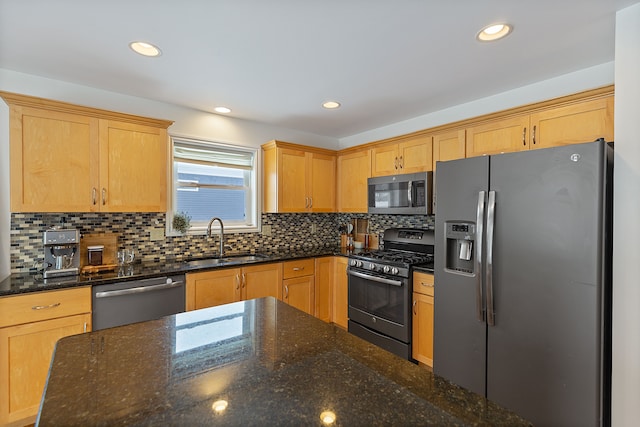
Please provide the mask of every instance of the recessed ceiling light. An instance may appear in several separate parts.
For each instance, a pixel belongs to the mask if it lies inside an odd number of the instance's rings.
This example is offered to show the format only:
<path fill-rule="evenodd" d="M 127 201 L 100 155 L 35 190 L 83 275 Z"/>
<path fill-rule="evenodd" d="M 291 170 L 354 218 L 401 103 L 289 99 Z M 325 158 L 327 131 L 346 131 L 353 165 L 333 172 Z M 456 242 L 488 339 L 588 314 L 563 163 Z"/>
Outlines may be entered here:
<path fill-rule="evenodd" d="M 134 41 L 129 44 L 130 48 L 139 54 L 144 56 L 153 57 L 160 56 L 161 52 L 159 48 L 152 44 L 145 42 L 138 41 Z"/>
<path fill-rule="evenodd" d="M 341 105 L 339 102 L 335 101 L 327 101 L 322 104 L 322 106 L 326 109 L 335 109 L 340 107 Z"/>
<path fill-rule="evenodd" d="M 223 106 L 218 106 L 220 107 L 215 107 L 214 110 L 215 111 L 219 113 L 226 114 L 231 112 L 231 109 Z"/>
<path fill-rule="evenodd" d="M 506 36 L 512 32 L 513 28 L 510 24 L 493 24 L 484 28 L 477 34 L 476 38 L 480 41 L 494 41 L 502 38 Z"/>

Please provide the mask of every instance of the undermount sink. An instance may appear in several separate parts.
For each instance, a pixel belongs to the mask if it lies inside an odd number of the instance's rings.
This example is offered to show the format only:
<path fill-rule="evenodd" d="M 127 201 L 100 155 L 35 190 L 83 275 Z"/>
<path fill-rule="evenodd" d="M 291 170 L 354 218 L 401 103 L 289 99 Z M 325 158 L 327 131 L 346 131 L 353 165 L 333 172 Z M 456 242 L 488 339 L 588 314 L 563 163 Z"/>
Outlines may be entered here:
<path fill-rule="evenodd" d="M 216 257 L 197 259 L 192 259 L 184 261 L 189 267 L 211 267 L 219 265 L 227 264 L 235 264 L 247 262 L 263 260 L 267 258 L 265 255 L 257 254 L 251 254 L 247 255 L 226 256 L 220 258 Z"/>

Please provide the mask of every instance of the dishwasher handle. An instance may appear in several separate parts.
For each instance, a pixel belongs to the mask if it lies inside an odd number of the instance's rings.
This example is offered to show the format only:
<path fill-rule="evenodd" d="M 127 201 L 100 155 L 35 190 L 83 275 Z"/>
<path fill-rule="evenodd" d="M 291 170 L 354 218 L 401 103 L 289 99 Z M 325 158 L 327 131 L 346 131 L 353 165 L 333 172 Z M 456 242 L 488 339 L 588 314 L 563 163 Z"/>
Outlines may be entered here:
<path fill-rule="evenodd" d="M 175 281 L 170 283 L 156 285 L 142 286 L 118 290 L 96 292 L 95 295 L 96 298 L 103 298 L 135 294 L 150 292 L 182 286 L 183 282 L 179 281 Z"/>

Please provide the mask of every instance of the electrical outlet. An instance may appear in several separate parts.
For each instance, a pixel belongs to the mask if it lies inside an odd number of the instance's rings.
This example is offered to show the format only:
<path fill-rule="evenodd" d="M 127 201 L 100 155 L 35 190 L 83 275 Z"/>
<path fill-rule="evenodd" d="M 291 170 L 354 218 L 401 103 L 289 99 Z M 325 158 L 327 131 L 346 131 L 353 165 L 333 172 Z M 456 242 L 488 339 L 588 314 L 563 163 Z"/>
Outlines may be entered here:
<path fill-rule="evenodd" d="M 312 223 L 311 226 L 311 234 L 315 234 L 317 231 L 317 225 L 314 223 Z"/>
<path fill-rule="evenodd" d="M 150 231 L 150 241 L 158 241 L 163 240 L 165 236 L 164 233 L 164 229 L 162 228 L 152 228 Z"/>
<path fill-rule="evenodd" d="M 262 234 L 266 236 L 271 236 L 272 231 L 271 226 L 272 225 L 263 225 L 262 228 Z"/>

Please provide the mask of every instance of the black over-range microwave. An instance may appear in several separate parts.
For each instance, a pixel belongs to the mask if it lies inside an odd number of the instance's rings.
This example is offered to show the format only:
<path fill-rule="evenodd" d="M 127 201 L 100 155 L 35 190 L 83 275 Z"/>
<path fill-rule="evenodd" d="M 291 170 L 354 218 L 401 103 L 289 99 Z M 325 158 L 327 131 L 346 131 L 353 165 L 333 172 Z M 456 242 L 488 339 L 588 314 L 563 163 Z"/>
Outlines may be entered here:
<path fill-rule="evenodd" d="M 383 214 L 432 214 L 432 172 L 419 172 L 421 173 L 406 174 L 378 177 L 368 179 L 368 213 Z"/>

